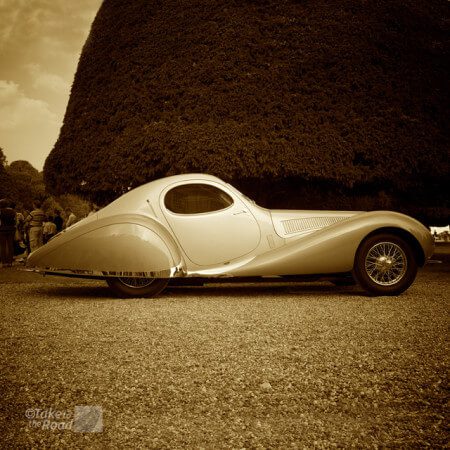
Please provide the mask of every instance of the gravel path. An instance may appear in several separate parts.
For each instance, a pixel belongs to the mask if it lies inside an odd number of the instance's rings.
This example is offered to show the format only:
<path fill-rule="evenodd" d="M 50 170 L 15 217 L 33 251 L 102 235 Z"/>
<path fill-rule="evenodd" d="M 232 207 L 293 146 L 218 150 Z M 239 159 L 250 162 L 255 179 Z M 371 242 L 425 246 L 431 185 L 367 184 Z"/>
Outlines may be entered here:
<path fill-rule="evenodd" d="M 395 446 L 402 447 L 442 447 L 447 443 L 445 405 L 448 400 L 448 345 L 450 265 L 442 264 L 429 267 L 420 273 L 417 281 L 407 293 L 395 298 L 371 298 L 362 296 L 358 288 L 337 288 L 328 283 L 293 284 L 278 286 L 255 285 L 187 288 L 171 288 L 156 299 L 119 300 L 112 297 L 103 283 L 40 276 L 11 269 L 0 269 L 1 339 L 1 377 L 0 436 L 4 447 L 48 447 L 52 446 L 102 448 L 304 448 Z M 76 405 L 101 406 L 103 431 L 96 433 L 43 429 L 43 424 L 26 419 L 26 410 L 56 411 L 72 413 Z"/>

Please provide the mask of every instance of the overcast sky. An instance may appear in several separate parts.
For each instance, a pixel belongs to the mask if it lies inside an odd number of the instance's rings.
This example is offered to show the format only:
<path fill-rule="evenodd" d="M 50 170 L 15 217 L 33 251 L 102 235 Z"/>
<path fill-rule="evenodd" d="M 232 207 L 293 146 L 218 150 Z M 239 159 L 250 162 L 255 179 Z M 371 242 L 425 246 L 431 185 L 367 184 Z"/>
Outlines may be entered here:
<path fill-rule="evenodd" d="M 42 170 L 45 159 L 53 147 L 59 133 L 80 53 L 89 32 L 91 24 L 100 6 L 102 0 L 0 0 L 0 146 L 3 150 L 9 163 L 18 160 L 28 160 L 37 170 Z"/>

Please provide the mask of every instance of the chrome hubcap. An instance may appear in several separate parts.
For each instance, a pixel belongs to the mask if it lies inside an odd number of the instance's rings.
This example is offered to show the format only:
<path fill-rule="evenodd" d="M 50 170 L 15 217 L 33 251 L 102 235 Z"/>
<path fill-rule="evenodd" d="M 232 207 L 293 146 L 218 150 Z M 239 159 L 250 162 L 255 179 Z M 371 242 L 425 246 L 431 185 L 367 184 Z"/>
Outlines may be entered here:
<path fill-rule="evenodd" d="M 154 278 L 149 278 L 129 277 L 120 277 L 119 279 L 125 286 L 133 288 L 139 288 L 146 287 L 150 285 L 154 282 Z"/>
<path fill-rule="evenodd" d="M 387 286 L 396 284 L 402 279 L 406 272 L 407 266 L 407 258 L 404 252 L 400 246 L 391 242 L 381 242 L 374 245 L 367 254 L 365 261 L 365 269 L 367 274 L 371 280 L 380 285 Z"/>

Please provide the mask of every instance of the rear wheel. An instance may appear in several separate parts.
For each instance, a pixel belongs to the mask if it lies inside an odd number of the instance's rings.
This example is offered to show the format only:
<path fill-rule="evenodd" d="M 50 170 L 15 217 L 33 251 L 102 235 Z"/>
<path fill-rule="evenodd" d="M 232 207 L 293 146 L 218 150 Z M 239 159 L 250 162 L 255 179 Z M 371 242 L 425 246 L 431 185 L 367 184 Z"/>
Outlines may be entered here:
<path fill-rule="evenodd" d="M 140 297 L 148 297 L 155 296 L 161 292 L 167 285 L 169 280 L 161 278 L 150 278 L 128 277 L 107 277 L 106 281 L 111 290 L 119 297 L 123 298 Z"/>
<path fill-rule="evenodd" d="M 413 251 L 407 242 L 398 236 L 391 234 L 379 234 L 367 238 L 360 246 L 356 254 L 353 275 L 360 285 L 369 293 L 375 295 L 398 295 L 407 289 L 411 285 L 415 278 L 417 273 L 417 265 Z"/>

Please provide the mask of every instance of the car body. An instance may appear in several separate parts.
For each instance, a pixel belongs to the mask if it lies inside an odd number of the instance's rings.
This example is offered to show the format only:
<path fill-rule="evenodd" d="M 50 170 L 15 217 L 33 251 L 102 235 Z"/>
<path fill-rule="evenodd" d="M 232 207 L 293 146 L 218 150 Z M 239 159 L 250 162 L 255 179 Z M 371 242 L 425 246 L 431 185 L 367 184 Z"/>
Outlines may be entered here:
<path fill-rule="evenodd" d="M 411 217 L 391 211 L 360 212 L 342 211 L 271 210 L 259 206 L 232 186 L 216 177 L 204 174 L 182 174 L 156 180 L 129 191 L 104 208 L 53 237 L 48 243 L 29 255 L 27 265 L 31 270 L 51 274 L 105 279 L 113 290 L 120 296 L 148 296 L 157 294 L 166 286 L 169 279 L 244 279 L 249 278 L 288 280 L 295 276 L 323 276 L 346 282 L 356 281 L 371 294 L 396 295 L 408 288 L 415 278 L 417 267 L 423 265 L 433 252 L 434 246 L 432 237 L 428 229 Z"/>

